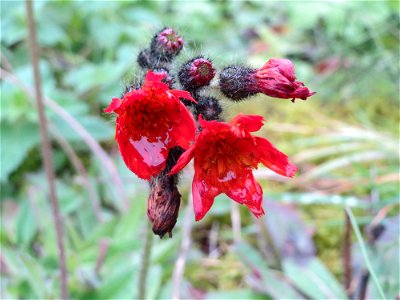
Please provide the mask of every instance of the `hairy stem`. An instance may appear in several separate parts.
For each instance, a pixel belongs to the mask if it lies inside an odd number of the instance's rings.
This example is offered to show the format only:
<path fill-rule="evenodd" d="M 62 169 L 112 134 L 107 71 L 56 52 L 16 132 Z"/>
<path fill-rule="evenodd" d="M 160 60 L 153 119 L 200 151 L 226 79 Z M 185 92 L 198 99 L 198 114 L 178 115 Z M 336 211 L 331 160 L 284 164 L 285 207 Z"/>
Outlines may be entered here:
<path fill-rule="evenodd" d="M 61 281 L 60 289 L 61 299 L 68 299 L 67 282 L 67 274 L 65 252 L 63 238 L 63 229 L 62 220 L 57 197 L 55 183 L 55 178 L 52 160 L 52 151 L 48 135 L 47 122 L 44 109 L 41 86 L 41 82 L 39 66 L 38 62 L 39 58 L 38 48 L 36 36 L 36 29 L 33 12 L 32 1 L 26 0 L 26 7 L 29 35 L 28 33 L 29 45 L 29 49 L 33 70 L 35 85 L 35 96 L 36 100 L 40 126 L 41 143 L 43 160 L 49 188 L 49 194 L 55 226 L 58 250 L 59 254 L 60 281 Z"/>
<path fill-rule="evenodd" d="M 138 286 L 138 299 L 145 299 L 146 297 L 146 287 L 148 271 L 150 262 L 151 252 L 152 247 L 153 235 L 150 224 L 149 222 L 146 222 L 146 232 L 145 243 L 143 251 L 143 254 L 141 262 L 139 277 Z"/>

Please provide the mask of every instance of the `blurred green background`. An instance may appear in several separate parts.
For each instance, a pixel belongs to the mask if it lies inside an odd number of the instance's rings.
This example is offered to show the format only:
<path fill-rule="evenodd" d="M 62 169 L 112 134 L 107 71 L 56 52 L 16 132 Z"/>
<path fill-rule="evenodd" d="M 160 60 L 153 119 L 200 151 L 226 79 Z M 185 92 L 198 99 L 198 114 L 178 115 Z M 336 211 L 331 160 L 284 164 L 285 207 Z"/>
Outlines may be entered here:
<path fill-rule="evenodd" d="M 146 208 L 148 185 L 127 170 L 121 159 L 114 139 L 114 119 L 101 111 L 113 97 L 118 97 L 130 81 L 143 75 L 136 64 L 136 54 L 147 46 L 154 32 L 165 25 L 175 28 L 186 39 L 185 49 L 178 59 L 176 66 L 200 52 L 212 59 L 218 68 L 233 63 L 244 63 L 258 68 L 270 57 L 286 57 L 294 61 L 298 79 L 317 94 L 307 101 L 290 101 L 258 96 L 238 104 L 223 100 L 224 115 L 228 120 L 238 112 L 262 114 L 267 122 L 260 133 L 292 158 L 301 170 L 294 179 L 286 180 L 260 167 L 255 173 L 264 189 L 266 216 L 256 221 L 245 207 L 233 206 L 228 197 L 220 196 L 204 220 L 195 224 L 191 204 L 186 206 L 192 171 L 188 167 L 182 176 L 180 188 L 184 200 L 172 240 L 154 238 L 146 290 L 147 298 L 167 299 L 177 295 L 187 299 L 343 299 L 349 297 L 380 299 L 377 287 L 369 276 L 361 248 L 366 250 L 373 270 L 386 297 L 393 300 L 399 293 L 399 23 L 399 3 L 395 1 L 264 2 L 240 1 L 136 1 L 37 1 L 34 6 L 41 52 L 40 66 L 52 141 L 57 179 L 57 190 L 64 223 L 70 298 L 78 299 L 131 299 L 137 297 L 137 287 L 147 223 Z M 32 71 L 28 53 L 25 4 L 19 1 L 1 1 L 1 225 L 1 299 L 53 299 L 59 297 L 59 278 L 56 241 L 51 211 L 47 196 L 47 184 L 41 160 L 37 113 L 31 95 L 33 88 Z M 350 268 L 352 277 L 349 290 L 344 289 L 344 235 L 347 231 L 352 233 Z M 351 226 L 345 224 L 345 206 L 352 210 L 363 235 L 363 242 L 356 238 Z M 176 276 L 177 256 L 186 260 L 183 276 Z M 182 251 L 182 241 L 191 242 L 187 252 Z"/>

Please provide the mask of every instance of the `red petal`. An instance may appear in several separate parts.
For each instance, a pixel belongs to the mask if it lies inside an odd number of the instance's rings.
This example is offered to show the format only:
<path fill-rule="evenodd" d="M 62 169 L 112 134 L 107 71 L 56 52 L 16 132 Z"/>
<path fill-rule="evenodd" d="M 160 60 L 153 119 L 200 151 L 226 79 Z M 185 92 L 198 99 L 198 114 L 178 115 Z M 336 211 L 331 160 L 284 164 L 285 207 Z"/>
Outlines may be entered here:
<path fill-rule="evenodd" d="M 121 155 L 127 167 L 139 177 L 143 179 L 149 180 L 151 176 L 158 175 L 165 167 L 168 151 L 163 143 L 161 142 L 152 143 L 148 142 L 146 137 L 142 137 L 141 141 L 134 141 L 130 138 L 117 134 L 116 139 L 117 139 Z"/>
<path fill-rule="evenodd" d="M 104 112 L 109 113 L 113 112 L 119 108 L 122 103 L 122 100 L 118 98 L 113 98 L 112 101 L 108 107 L 104 109 Z"/>
<path fill-rule="evenodd" d="M 267 63 L 257 70 L 256 74 L 257 84 L 259 91 L 269 96 L 286 99 L 297 98 L 305 100 L 309 97 L 315 94 L 309 91 L 302 82 L 295 82 L 296 78 L 293 63 L 287 59 L 270 59 Z"/>
<path fill-rule="evenodd" d="M 197 103 L 197 102 L 194 98 L 193 99 L 191 95 L 188 91 L 178 90 L 170 90 L 169 92 L 175 96 L 175 97 L 182 98 L 189 100 L 190 100 L 195 103 Z"/>
<path fill-rule="evenodd" d="M 151 70 L 149 70 L 146 75 L 145 79 L 145 83 L 152 82 L 161 82 L 166 76 L 166 74 L 156 74 Z"/>
<path fill-rule="evenodd" d="M 237 126 L 246 131 L 251 132 L 255 132 L 259 130 L 263 125 L 264 118 L 262 116 L 256 115 L 245 115 L 241 113 L 236 116 L 230 121 L 230 124 Z"/>
<path fill-rule="evenodd" d="M 196 128 L 196 124 L 192 115 L 186 107 L 179 100 L 179 110 L 180 108 L 179 117 L 181 118 L 180 122 L 174 125 L 170 133 L 173 141 L 178 145 L 185 149 L 189 148 L 190 144 L 195 140 Z"/>
<path fill-rule="evenodd" d="M 228 124 L 228 123 L 216 121 L 217 120 L 212 120 L 208 121 L 204 119 L 203 118 L 201 114 L 198 117 L 198 122 L 199 124 L 203 129 L 208 127 L 209 128 L 213 129 L 214 128 L 219 129 L 223 126 L 227 126 Z M 225 125 L 222 125 L 223 124 Z"/>
<path fill-rule="evenodd" d="M 262 70 L 276 68 L 278 69 L 280 73 L 291 81 L 295 81 L 296 77 L 295 76 L 295 72 L 293 63 L 288 59 L 273 58 L 268 60 L 268 61 L 264 66 L 260 68 Z"/>
<path fill-rule="evenodd" d="M 262 196 L 263 192 L 261 187 L 255 179 L 252 173 L 250 171 L 240 182 L 240 186 L 231 190 L 226 193 L 230 198 L 239 203 L 247 206 L 250 210 L 257 218 L 264 215 L 264 211 L 262 207 Z"/>
<path fill-rule="evenodd" d="M 200 221 L 210 209 L 214 201 L 214 198 L 221 192 L 215 188 L 207 185 L 207 183 L 202 178 L 202 174 L 195 173 L 192 185 L 192 190 L 193 202 L 195 217 L 195 221 Z"/>
<path fill-rule="evenodd" d="M 253 137 L 256 144 L 257 151 L 256 155 L 258 155 L 261 163 L 273 171 L 284 176 L 293 177 L 297 171 L 297 167 L 292 163 L 288 160 L 288 156 L 281 152 L 272 145 L 269 141 L 264 138 L 258 137 Z"/>
<path fill-rule="evenodd" d="M 190 161 L 193 157 L 194 156 L 195 144 L 194 144 L 188 148 L 180 157 L 174 167 L 173 167 L 168 175 L 171 175 L 176 174 L 184 168 Z"/>

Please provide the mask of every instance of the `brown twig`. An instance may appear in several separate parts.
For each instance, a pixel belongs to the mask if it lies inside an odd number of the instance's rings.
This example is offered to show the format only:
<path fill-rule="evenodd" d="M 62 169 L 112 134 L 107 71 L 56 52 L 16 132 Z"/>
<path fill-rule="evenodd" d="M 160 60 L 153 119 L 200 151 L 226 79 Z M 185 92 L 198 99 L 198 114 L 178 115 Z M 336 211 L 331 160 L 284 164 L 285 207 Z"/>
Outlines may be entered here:
<path fill-rule="evenodd" d="M 344 234 L 343 241 L 343 258 L 344 280 L 344 286 L 347 293 L 350 298 L 351 290 L 350 290 L 352 279 L 352 273 L 351 264 L 352 266 L 351 259 L 352 259 L 351 254 L 351 233 L 352 231 L 351 222 L 347 213 L 345 212 Z"/>
<path fill-rule="evenodd" d="M 120 198 L 125 209 L 129 207 L 124 187 L 121 179 L 114 164 L 111 159 L 99 144 L 81 124 L 68 112 L 52 99 L 48 97 L 44 97 L 44 104 L 48 107 L 71 127 L 82 139 L 88 146 L 109 173 L 112 179 L 114 184 L 118 190 Z M 32 96 L 34 95 L 34 91 L 19 80 L 19 78 L 3 69 L 0 69 L 0 78 L 1 78 L 10 82 L 22 89 L 27 95 Z"/>
<path fill-rule="evenodd" d="M 26 8 L 28 24 L 28 30 L 29 49 L 33 70 L 35 85 L 35 95 L 39 118 L 41 139 L 42 153 L 45 170 L 49 187 L 49 194 L 55 226 L 57 242 L 59 254 L 59 261 L 61 288 L 60 295 L 62 299 L 68 299 L 67 280 L 67 274 L 64 243 L 63 238 L 63 225 L 56 192 L 55 182 L 55 178 L 52 160 L 52 151 L 48 135 L 47 122 L 44 109 L 41 86 L 41 82 L 39 66 L 38 62 L 39 58 L 39 51 L 36 36 L 36 29 L 33 12 L 32 1 L 26 0 Z"/>

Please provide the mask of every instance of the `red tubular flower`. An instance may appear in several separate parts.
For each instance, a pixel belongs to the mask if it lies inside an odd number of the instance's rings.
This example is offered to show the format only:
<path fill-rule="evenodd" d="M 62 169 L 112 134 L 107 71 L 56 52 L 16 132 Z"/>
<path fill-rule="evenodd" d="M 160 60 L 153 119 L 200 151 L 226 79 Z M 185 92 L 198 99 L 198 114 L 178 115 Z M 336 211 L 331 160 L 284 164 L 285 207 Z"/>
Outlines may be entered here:
<path fill-rule="evenodd" d="M 216 196 L 223 193 L 240 204 L 245 204 L 257 218 L 265 213 L 262 206 L 262 189 L 253 176 L 252 171 L 260 162 L 275 172 L 284 176 L 293 177 L 298 168 L 289 161 L 287 156 L 278 150 L 267 140 L 260 137 L 253 136 L 249 133 L 257 131 L 263 126 L 263 116 L 238 114 L 230 123 L 204 120 L 200 114 L 199 123 L 202 129 L 194 144 L 183 153 L 169 174 L 177 174 L 194 156 L 194 166 L 195 172 L 192 186 L 193 202 L 196 222 L 201 220 L 211 207 Z"/>
<path fill-rule="evenodd" d="M 308 88 L 301 82 L 295 81 L 296 80 L 293 63 L 287 59 L 271 59 L 259 69 L 256 71 L 255 76 L 257 89 L 261 92 L 269 96 L 274 97 L 294 100 L 295 98 L 299 98 L 305 100 L 309 97 L 315 94 L 315 92 L 310 92 Z"/>
<path fill-rule="evenodd" d="M 166 84 L 161 82 L 166 75 L 156 75 L 150 70 L 145 77 L 145 81 L 141 89 L 131 91 L 125 94 L 123 99 L 114 98 L 110 104 L 104 111 L 109 113 L 114 112 L 118 114 L 116 121 L 116 139 L 118 143 L 120 152 L 124 161 L 128 168 L 138 176 L 143 179 L 149 180 L 151 176 L 156 175 L 164 169 L 169 150 L 175 146 L 179 146 L 186 150 L 195 138 L 196 125 L 192 115 L 179 99 L 181 97 L 196 102 L 191 96 L 189 92 L 178 90 L 170 90 Z"/>
<path fill-rule="evenodd" d="M 287 59 L 271 59 L 259 69 L 253 69 L 238 65 L 229 66 L 224 68 L 219 75 L 219 86 L 223 94 L 234 101 L 238 101 L 259 93 L 262 93 L 268 96 L 287 99 L 292 99 L 293 103 L 296 97 L 305 100 L 309 97 L 315 94 L 315 92 L 310 92 L 308 88 L 301 82 L 296 81 L 293 63 Z"/>

